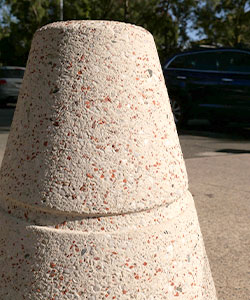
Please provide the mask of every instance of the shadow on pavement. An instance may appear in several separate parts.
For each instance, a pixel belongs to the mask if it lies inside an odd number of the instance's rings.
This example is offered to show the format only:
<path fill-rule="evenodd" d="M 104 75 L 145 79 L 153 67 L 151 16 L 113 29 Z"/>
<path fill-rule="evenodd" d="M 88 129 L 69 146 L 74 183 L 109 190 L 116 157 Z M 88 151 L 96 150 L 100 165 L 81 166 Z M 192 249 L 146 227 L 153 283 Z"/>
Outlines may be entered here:
<path fill-rule="evenodd" d="M 213 127 L 208 121 L 204 120 L 193 120 L 188 122 L 188 123 L 185 127 L 178 130 L 178 134 L 181 135 L 191 135 L 204 137 L 208 137 L 216 139 L 222 139 L 226 140 L 239 141 L 250 142 L 250 124 L 248 124 L 232 123 L 226 126 L 218 128 Z"/>
<path fill-rule="evenodd" d="M 250 154 L 250 151 L 249 150 L 233 149 L 223 149 L 215 151 L 221 153 L 237 154 Z"/>

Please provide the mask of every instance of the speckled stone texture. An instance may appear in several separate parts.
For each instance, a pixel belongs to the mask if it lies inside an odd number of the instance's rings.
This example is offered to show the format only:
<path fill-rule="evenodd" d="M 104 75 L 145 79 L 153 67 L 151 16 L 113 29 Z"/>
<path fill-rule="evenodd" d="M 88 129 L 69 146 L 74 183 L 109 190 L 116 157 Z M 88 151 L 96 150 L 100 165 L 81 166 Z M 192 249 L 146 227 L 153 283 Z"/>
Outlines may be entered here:
<path fill-rule="evenodd" d="M 128 24 L 104 21 L 70 21 L 50 24 L 37 31 L 34 37 L 20 94 L 0 173 L 0 299 L 86 299 L 90 300 L 111 299 L 151 299 L 216 300 L 216 295 L 192 197 L 188 190 L 187 175 L 157 53 L 152 35 L 142 28 Z"/>

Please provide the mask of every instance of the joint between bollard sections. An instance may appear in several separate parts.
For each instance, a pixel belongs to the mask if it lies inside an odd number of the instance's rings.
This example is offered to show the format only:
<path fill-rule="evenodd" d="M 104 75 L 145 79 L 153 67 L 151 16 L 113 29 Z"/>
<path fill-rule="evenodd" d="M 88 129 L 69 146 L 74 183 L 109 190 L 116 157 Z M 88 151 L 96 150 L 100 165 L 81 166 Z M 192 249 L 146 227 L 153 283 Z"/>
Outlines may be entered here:
<path fill-rule="evenodd" d="M 117 224 L 119 224 L 119 230 L 129 230 L 130 227 L 142 228 L 150 226 L 157 226 L 169 221 L 183 213 L 193 201 L 192 197 L 189 191 L 187 189 L 180 197 L 169 204 L 139 211 L 120 214 L 92 215 L 84 214 L 73 212 L 66 212 L 43 208 L 38 208 L 34 206 L 25 204 L 14 199 L 8 198 L 1 201 L 0 202 L 5 205 L 1 205 L 2 213 L 8 214 L 20 222 L 25 222 L 26 226 L 35 226 L 46 227 L 49 229 L 54 229 L 73 230 L 79 232 L 91 233 L 92 232 L 111 232 L 117 230 Z"/>

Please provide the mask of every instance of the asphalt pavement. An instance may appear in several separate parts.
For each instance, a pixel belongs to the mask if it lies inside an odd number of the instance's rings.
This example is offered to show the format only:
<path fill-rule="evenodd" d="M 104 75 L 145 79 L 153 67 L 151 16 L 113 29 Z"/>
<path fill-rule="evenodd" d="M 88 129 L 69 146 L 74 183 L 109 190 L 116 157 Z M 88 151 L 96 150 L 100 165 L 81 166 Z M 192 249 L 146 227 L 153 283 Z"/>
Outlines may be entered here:
<path fill-rule="evenodd" d="M 190 190 L 194 197 L 199 220 L 217 292 L 218 300 L 250 300 L 250 211 L 250 128 L 233 125 L 227 129 L 222 128 L 218 131 L 211 129 L 207 122 L 192 122 L 183 130 L 179 130 L 179 136 L 187 168 L 189 179 Z M 13 114 L 13 109 L 0 110 L 0 165 L 6 143 Z"/>
<path fill-rule="evenodd" d="M 193 158 L 197 157 L 208 157 L 221 156 L 233 154 L 250 154 L 250 124 L 245 126 L 241 124 L 233 123 L 227 127 L 217 128 L 213 128 L 208 121 L 204 120 L 191 120 L 188 124 L 184 129 L 179 130 L 179 136 L 182 149 L 185 159 Z"/>
<path fill-rule="evenodd" d="M 228 155 L 186 159 L 186 165 L 188 173 L 190 190 L 194 197 L 200 225 L 204 240 L 218 296 L 218 300 L 250 300 L 250 202 L 250 154 L 232 154 Z"/>

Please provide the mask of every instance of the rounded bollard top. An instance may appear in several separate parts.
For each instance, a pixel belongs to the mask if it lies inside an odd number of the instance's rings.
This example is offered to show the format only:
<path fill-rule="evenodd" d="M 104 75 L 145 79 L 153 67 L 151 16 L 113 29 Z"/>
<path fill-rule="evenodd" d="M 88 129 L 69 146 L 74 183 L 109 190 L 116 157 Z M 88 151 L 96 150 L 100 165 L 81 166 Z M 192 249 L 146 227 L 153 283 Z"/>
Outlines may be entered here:
<path fill-rule="evenodd" d="M 37 30 L 36 32 L 40 32 L 46 30 L 46 31 L 51 30 L 64 30 L 62 31 L 76 30 L 78 31 L 85 27 L 96 30 L 97 29 L 110 30 L 114 29 L 113 30 L 119 33 L 123 30 L 128 30 L 128 28 L 134 28 L 135 30 L 143 32 L 148 34 L 152 36 L 152 35 L 149 31 L 142 27 L 134 24 L 117 21 L 109 20 L 70 20 L 68 21 L 60 21 L 47 24 Z"/>
<path fill-rule="evenodd" d="M 90 216 L 125 213 L 149 209 L 154 207 L 166 205 L 180 198 L 187 188 L 187 176 L 157 52 L 152 35 L 144 29 L 134 25 L 111 21 L 70 21 L 50 24 L 38 30 L 34 37 L 22 86 L 0 174 L 0 195 L 1 199 L 47 210 L 54 210 Z"/>

